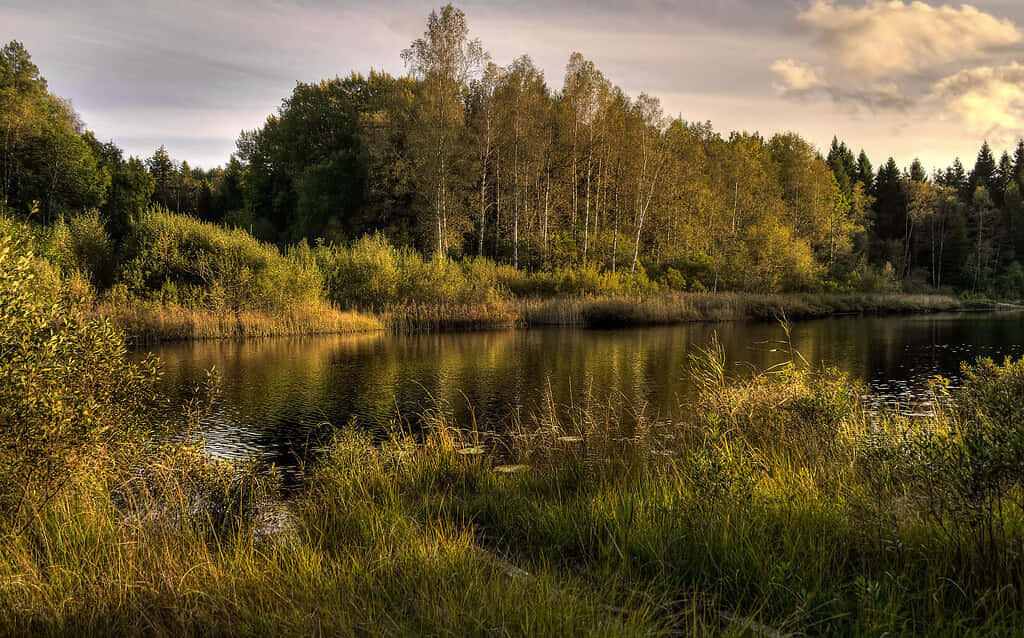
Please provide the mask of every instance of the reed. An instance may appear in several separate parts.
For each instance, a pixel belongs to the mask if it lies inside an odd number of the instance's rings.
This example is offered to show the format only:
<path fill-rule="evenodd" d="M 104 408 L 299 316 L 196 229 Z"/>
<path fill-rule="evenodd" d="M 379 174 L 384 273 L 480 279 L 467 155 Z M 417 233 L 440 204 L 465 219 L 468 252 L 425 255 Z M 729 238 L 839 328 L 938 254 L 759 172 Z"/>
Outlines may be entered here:
<path fill-rule="evenodd" d="M 461 332 L 502 329 L 514 327 L 519 324 L 519 317 L 511 303 L 498 301 L 489 303 L 427 302 L 414 302 L 390 305 L 381 314 L 381 321 L 393 332 L 401 334 L 432 332 Z"/>
<path fill-rule="evenodd" d="M 355 311 L 340 311 L 327 304 L 306 305 L 274 311 L 242 310 L 215 311 L 172 304 L 150 303 L 139 301 L 129 304 L 100 304 L 94 311 L 97 315 L 106 317 L 135 343 L 149 344 L 167 341 L 307 335 L 314 334 L 341 334 L 379 331 L 384 329 L 384 323 L 377 317 Z"/>
<path fill-rule="evenodd" d="M 994 308 L 993 304 L 984 301 L 966 302 L 954 297 L 939 295 L 847 294 L 784 294 L 724 293 L 661 293 L 643 296 L 558 297 L 549 299 L 528 299 L 517 302 L 517 309 L 522 323 L 526 325 L 553 325 L 607 328 L 652 325 L 664 325 L 700 321 L 722 321 L 745 320 L 770 321 L 781 315 L 796 319 L 811 319 L 842 315 L 875 315 L 941 312 Z"/>

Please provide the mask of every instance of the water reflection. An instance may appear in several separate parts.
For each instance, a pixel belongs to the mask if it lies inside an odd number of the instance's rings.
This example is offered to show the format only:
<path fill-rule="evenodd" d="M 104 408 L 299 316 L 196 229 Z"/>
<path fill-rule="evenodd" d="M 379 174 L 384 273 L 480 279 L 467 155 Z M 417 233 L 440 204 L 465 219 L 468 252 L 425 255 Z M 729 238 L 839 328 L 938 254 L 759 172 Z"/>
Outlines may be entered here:
<path fill-rule="evenodd" d="M 467 421 L 472 414 L 483 429 L 501 429 L 513 412 L 537 409 L 549 388 L 557 402 L 588 395 L 599 401 L 618 394 L 633 406 L 646 405 L 648 414 L 672 415 L 692 389 L 687 374 L 687 354 L 707 345 L 715 333 L 724 346 L 732 373 L 744 374 L 789 360 L 782 329 L 773 324 L 702 324 L 608 332 L 556 329 L 451 335 L 400 336 L 373 335 L 211 342 L 163 346 L 155 351 L 164 360 L 166 386 L 185 398 L 212 365 L 223 371 L 224 392 L 204 426 L 212 450 L 232 457 L 257 452 L 282 465 L 291 463 L 330 432 L 330 425 L 351 422 L 383 432 L 400 415 L 414 424 L 423 408 L 441 401 Z M 938 373 L 955 379 L 961 362 L 983 356 L 999 357 L 1024 355 L 1024 313 L 1003 313 L 879 318 L 844 318 L 793 324 L 793 345 L 811 364 L 835 366 L 864 381 L 885 400 L 909 400 L 920 393 L 929 378 Z"/>

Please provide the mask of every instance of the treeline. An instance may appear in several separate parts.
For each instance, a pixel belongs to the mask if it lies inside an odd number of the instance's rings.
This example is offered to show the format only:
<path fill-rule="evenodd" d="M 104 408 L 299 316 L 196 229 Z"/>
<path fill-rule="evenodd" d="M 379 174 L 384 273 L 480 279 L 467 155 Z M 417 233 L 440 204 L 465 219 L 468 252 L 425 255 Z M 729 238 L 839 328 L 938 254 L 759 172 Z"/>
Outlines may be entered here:
<path fill-rule="evenodd" d="M 260 239 L 284 246 L 306 240 L 341 245 L 381 232 L 392 244 L 438 258 L 483 257 L 530 273 L 579 268 L 643 276 L 661 287 L 684 291 L 924 291 L 939 289 L 1020 298 L 1024 289 L 1024 180 L 1024 144 L 997 162 L 986 142 L 969 173 L 959 161 L 929 177 L 919 161 L 902 171 L 891 158 L 876 171 L 863 150 L 858 156 L 837 139 L 826 157 L 795 133 L 718 135 L 709 124 L 666 117 L 655 96 L 628 96 L 579 53 L 571 55 L 560 87 L 552 88 L 527 55 L 499 67 L 470 34 L 463 12 L 449 5 L 430 15 L 425 33 L 401 54 L 410 73 L 402 78 L 374 72 L 299 85 L 260 129 L 242 132 L 227 166 L 206 171 L 173 161 L 163 146 L 147 159 L 127 158 L 111 143 L 100 143 L 80 122 L 67 102 L 52 95 L 21 44 L 12 41 L 0 54 L 0 207 L 48 223 L 70 213 L 99 209 L 116 246 L 132 222 L 152 205 L 247 231 Z"/>

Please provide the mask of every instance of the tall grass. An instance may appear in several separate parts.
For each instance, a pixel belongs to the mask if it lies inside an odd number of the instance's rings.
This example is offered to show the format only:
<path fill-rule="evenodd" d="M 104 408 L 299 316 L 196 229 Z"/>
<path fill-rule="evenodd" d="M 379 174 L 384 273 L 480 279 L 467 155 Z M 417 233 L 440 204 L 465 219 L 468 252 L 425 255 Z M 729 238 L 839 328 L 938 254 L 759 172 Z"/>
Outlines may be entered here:
<path fill-rule="evenodd" d="M 354 311 L 341 311 L 328 304 L 320 303 L 271 311 L 246 310 L 224 311 L 185 307 L 180 305 L 137 301 L 132 303 L 101 303 L 94 311 L 97 315 L 105 317 L 125 333 L 133 343 L 152 344 L 157 342 L 229 338 L 251 338 L 308 335 L 313 334 L 344 334 L 380 331 L 385 330 L 385 323 L 378 317 Z"/>
<path fill-rule="evenodd" d="M 770 321 L 782 313 L 793 319 L 810 319 L 849 314 L 896 314 L 952 311 L 994 307 L 987 302 L 968 302 L 942 295 L 859 294 L 795 294 L 767 295 L 748 293 L 664 293 L 646 296 L 606 297 L 560 297 L 549 299 L 529 299 L 518 302 L 517 309 L 522 323 L 528 325 L 558 325 L 595 327 L 599 328 L 671 324 L 698 321 L 722 321 L 745 320 Z"/>
<path fill-rule="evenodd" d="M 838 373 L 804 373 L 790 367 L 745 381 L 725 381 L 714 350 L 698 359 L 695 373 L 703 380 L 700 398 L 670 419 L 625 419 L 617 401 L 595 401 L 567 411 L 546 409 L 525 419 L 511 436 L 488 436 L 470 429 L 431 438 L 406 463 L 429 467 L 466 446 L 491 448 L 491 457 L 472 456 L 435 488 L 441 492 L 428 500 L 437 515 L 452 521 L 470 521 L 475 534 L 524 570 L 555 565 L 596 587 L 606 584 L 623 598 L 610 604 L 628 607 L 638 591 L 659 620 L 715 634 L 724 622 L 769 627 L 779 632 L 852 635 L 1012 635 L 1024 628 L 1024 485 L 1024 467 L 1017 447 L 1024 439 L 1018 397 L 1024 377 L 1024 361 L 997 366 L 988 361 L 968 370 L 966 388 L 944 397 L 940 411 L 925 419 L 867 412 L 859 389 Z"/>

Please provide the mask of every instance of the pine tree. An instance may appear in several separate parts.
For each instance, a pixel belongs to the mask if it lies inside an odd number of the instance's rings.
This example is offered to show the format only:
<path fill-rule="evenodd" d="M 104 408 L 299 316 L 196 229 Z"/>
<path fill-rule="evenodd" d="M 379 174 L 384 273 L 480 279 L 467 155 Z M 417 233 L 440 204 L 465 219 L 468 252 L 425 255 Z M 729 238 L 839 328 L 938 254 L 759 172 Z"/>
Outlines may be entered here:
<path fill-rule="evenodd" d="M 903 188 L 903 177 L 894 159 L 890 157 L 886 163 L 880 168 L 875 181 L 876 211 L 876 228 L 880 239 L 894 239 L 904 237 L 906 210 Z"/>
<path fill-rule="evenodd" d="M 971 171 L 968 182 L 969 190 L 968 188 L 969 197 L 972 199 L 976 190 L 979 186 L 984 186 L 991 195 L 996 183 L 996 162 L 992 153 L 990 146 L 986 140 L 980 150 L 973 170 Z"/>
<path fill-rule="evenodd" d="M 953 163 L 946 171 L 944 182 L 945 186 L 955 189 L 962 200 L 967 201 L 969 194 L 969 182 L 962 163 L 959 157 L 954 159 Z"/>
<path fill-rule="evenodd" d="M 922 164 L 918 158 L 915 158 L 912 163 L 908 173 L 908 178 L 912 181 L 921 183 L 929 181 L 928 180 L 927 174 Z"/>
<path fill-rule="evenodd" d="M 1024 139 L 1018 141 L 1013 160 L 1013 175 L 1014 179 L 1024 192 Z"/>
<path fill-rule="evenodd" d="M 864 150 L 861 150 L 857 159 L 855 172 L 856 174 L 855 180 L 863 185 L 866 192 L 873 193 L 875 176 L 872 164 Z"/>
<path fill-rule="evenodd" d="M 1008 153 L 1004 152 L 1001 157 L 993 178 L 993 183 L 991 189 L 991 193 L 994 201 L 998 206 L 1002 206 L 1005 192 L 1014 175 L 1014 168 L 1013 163 Z"/>
<path fill-rule="evenodd" d="M 828 157 L 826 161 L 834 175 L 841 192 L 849 201 L 852 197 L 852 190 L 857 177 L 857 165 L 852 153 L 844 142 L 840 143 L 837 137 L 834 137 Z"/>

